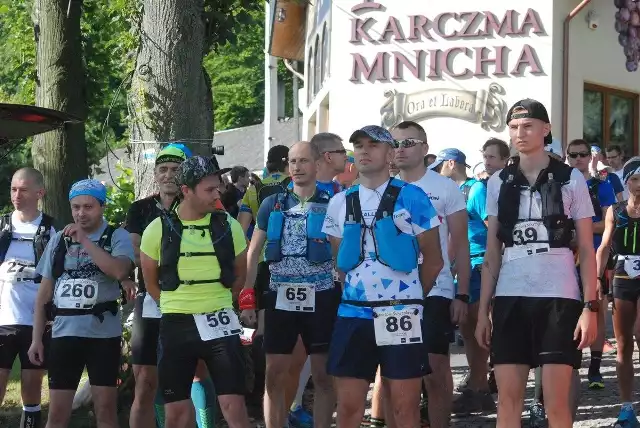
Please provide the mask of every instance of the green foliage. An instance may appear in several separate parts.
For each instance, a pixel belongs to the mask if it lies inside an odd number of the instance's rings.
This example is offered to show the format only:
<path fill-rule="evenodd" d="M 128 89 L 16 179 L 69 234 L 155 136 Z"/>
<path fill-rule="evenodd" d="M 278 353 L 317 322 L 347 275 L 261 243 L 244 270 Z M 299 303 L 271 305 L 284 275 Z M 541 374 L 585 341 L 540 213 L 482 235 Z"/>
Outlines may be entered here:
<path fill-rule="evenodd" d="M 117 162 L 115 168 L 121 172 L 115 181 L 116 186 L 107 186 L 107 203 L 105 207 L 105 217 L 110 224 L 117 225 L 123 224 L 130 206 L 134 200 L 134 178 L 133 171 L 129 168 L 123 167 L 121 162 Z"/>

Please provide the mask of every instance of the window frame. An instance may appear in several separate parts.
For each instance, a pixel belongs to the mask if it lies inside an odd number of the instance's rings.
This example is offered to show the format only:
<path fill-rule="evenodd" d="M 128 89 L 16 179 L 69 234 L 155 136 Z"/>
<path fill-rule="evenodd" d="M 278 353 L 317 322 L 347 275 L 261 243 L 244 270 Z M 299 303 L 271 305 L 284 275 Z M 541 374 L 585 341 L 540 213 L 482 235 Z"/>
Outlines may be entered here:
<path fill-rule="evenodd" d="M 633 133 L 632 136 L 632 149 L 633 153 L 625 153 L 626 157 L 638 156 L 639 142 L 640 109 L 639 105 L 640 99 L 640 94 L 633 92 L 596 84 L 584 82 L 583 93 L 587 91 L 601 93 L 603 102 L 602 115 L 602 128 L 603 136 L 602 149 L 605 150 L 610 143 L 610 126 L 609 122 L 611 115 L 611 96 L 617 96 L 621 98 L 631 99 L 633 101 L 632 122 Z M 584 121 L 584 112 L 583 119 Z"/>

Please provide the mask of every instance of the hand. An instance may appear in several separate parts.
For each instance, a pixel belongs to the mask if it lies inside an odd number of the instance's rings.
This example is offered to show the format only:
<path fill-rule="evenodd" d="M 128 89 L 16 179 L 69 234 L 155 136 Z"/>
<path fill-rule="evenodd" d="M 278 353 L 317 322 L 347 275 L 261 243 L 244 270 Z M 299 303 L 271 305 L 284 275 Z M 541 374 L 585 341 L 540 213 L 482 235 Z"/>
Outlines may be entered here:
<path fill-rule="evenodd" d="M 82 244 L 86 241 L 87 237 L 86 233 L 81 229 L 79 225 L 73 223 L 66 226 L 63 230 L 63 236 L 67 236 L 72 238 L 73 242 Z"/>
<path fill-rule="evenodd" d="M 465 323 L 466 321 L 468 308 L 468 304 L 458 299 L 454 298 L 450 308 L 452 322 L 456 325 L 460 325 Z"/>
<path fill-rule="evenodd" d="M 134 281 L 130 279 L 125 279 L 127 280 L 121 281 L 121 285 L 125 293 L 125 296 L 126 300 L 130 302 L 134 300 L 137 292 L 137 285 Z"/>
<path fill-rule="evenodd" d="M 33 341 L 28 351 L 28 356 L 31 363 L 38 366 L 42 365 L 44 362 L 44 347 L 42 341 L 37 342 Z"/>
<path fill-rule="evenodd" d="M 488 351 L 490 350 L 491 339 L 492 329 L 492 323 L 490 318 L 488 314 L 483 314 L 485 315 L 479 313 L 475 333 L 475 337 L 480 347 Z"/>
<path fill-rule="evenodd" d="M 581 314 L 574 332 L 574 340 L 581 340 L 577 348 L 581 350 L 590 346 L 595 341 L 597 334 L 597 312 L 593 312 L 585 308 Z"/>
<path fill-rule="evenodd" d="M 241 314 L 240 318 L 244 325 L 248 327 L 254 327 L 257 323 L 257 321 L 256 310 L 252 309 L 247 309 L 242 311 L 241 310 Z"/>

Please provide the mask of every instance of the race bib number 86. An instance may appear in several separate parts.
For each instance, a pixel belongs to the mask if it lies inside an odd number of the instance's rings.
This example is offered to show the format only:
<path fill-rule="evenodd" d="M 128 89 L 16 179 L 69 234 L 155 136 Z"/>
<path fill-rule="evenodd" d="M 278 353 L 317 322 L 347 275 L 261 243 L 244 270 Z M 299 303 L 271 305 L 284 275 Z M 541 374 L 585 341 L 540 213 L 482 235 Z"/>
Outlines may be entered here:
<path fill-rule="evenodd" d="M 420 315 L 416 309 L 411 308 L 382 312 L 379 308 L 374 308 L 374 327 L 376 342 L 378 346 L 382 346 L 412 344 L 422 343 L 422 339 L 421 320 Z"/>

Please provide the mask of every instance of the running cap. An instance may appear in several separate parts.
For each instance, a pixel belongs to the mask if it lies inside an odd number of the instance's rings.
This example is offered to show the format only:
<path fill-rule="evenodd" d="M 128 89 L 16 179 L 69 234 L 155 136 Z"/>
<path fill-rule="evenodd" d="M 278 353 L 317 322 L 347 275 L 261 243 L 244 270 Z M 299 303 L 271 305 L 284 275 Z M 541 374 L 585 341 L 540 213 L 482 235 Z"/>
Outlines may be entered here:
<path fill-rule="evenodd" d="M 180 166 L 176 175 L 176 181 L 179 186 L 184 185 L 193 188 L 206 177 L 213 175 L 221 175 L 230 171 L 230 168 L 226 168 L 220 169 L 210 158 L 197 155 L 189 158 L 180 164 Z"/>
<path fill-rule="evenodd" d="M 163 148 L 158 154 L 155 161 L 156 166 L 163 163 L 173 162 L 174 163 L 181 163 L 192 156 L 191 152 L 184 144 L 180 143 L 172 143 Z"/>
<path fill-rule="evenodd" d="M 267 155 L 267 163 L 276 163 L 287 162 L 288 158 L 289 148 L 284 145 L 277 145 L 270 148 Z"/>
<path fill-rule="evenodd" d="M 640 174 L 640 157 L 636 156 L 628 160 L 623 167 L 623 181 L 625 185 L 630 178 L 630 177 L 637 174 Z"/>
<path fill-rule="evenodd" d="M 465 165 L 466 168 L 471 168 L 466 162 L 466 155 L 461 151 L 455 148 L 448 148 L 443 150 L 438 153 L 436 159 L 429 167 L 430 169 L 434 169 L 438 167 L 441 163 L 445 161 L 452 160 L 458 163 Z"/>
<path fill-rule="evenodd" d="M 105 204 L 107 197 L 107 190 L 104 184 L 98 180 L 92 179 L 85 179 L 77 182 L 72 185 L 69 194 L 69 199 L 70 201 L 77 196 L 91 196 L 98 200 L 101 204 Z"/>
<path fill-rule="evenodd" d="M 548 113 L 544 105 L 538 101 L 531 99 L 524 99 L 515 103 L 509 110 L 506 117 L 506 123 L 509 124 L 511 120 L 516 119 L 528 118 L 541 120 L 543 122 L 549 124 L 550 122 Z M 550 131 L 544 140 L 544 145 L 550 145 L 553 140 L 551 132 Z"/>
<path fill-rule="evenodd" d="M 356 142 L 359 138 L 370 138 L 372 141 L 386 143 L 390 145 L 395 148 L 396 144 L 394 139 L 388 130 L 382 127 L 375 125 L 368 125 L 354 132 L 349 139 L 349 142 L 352 143 Z"/>

